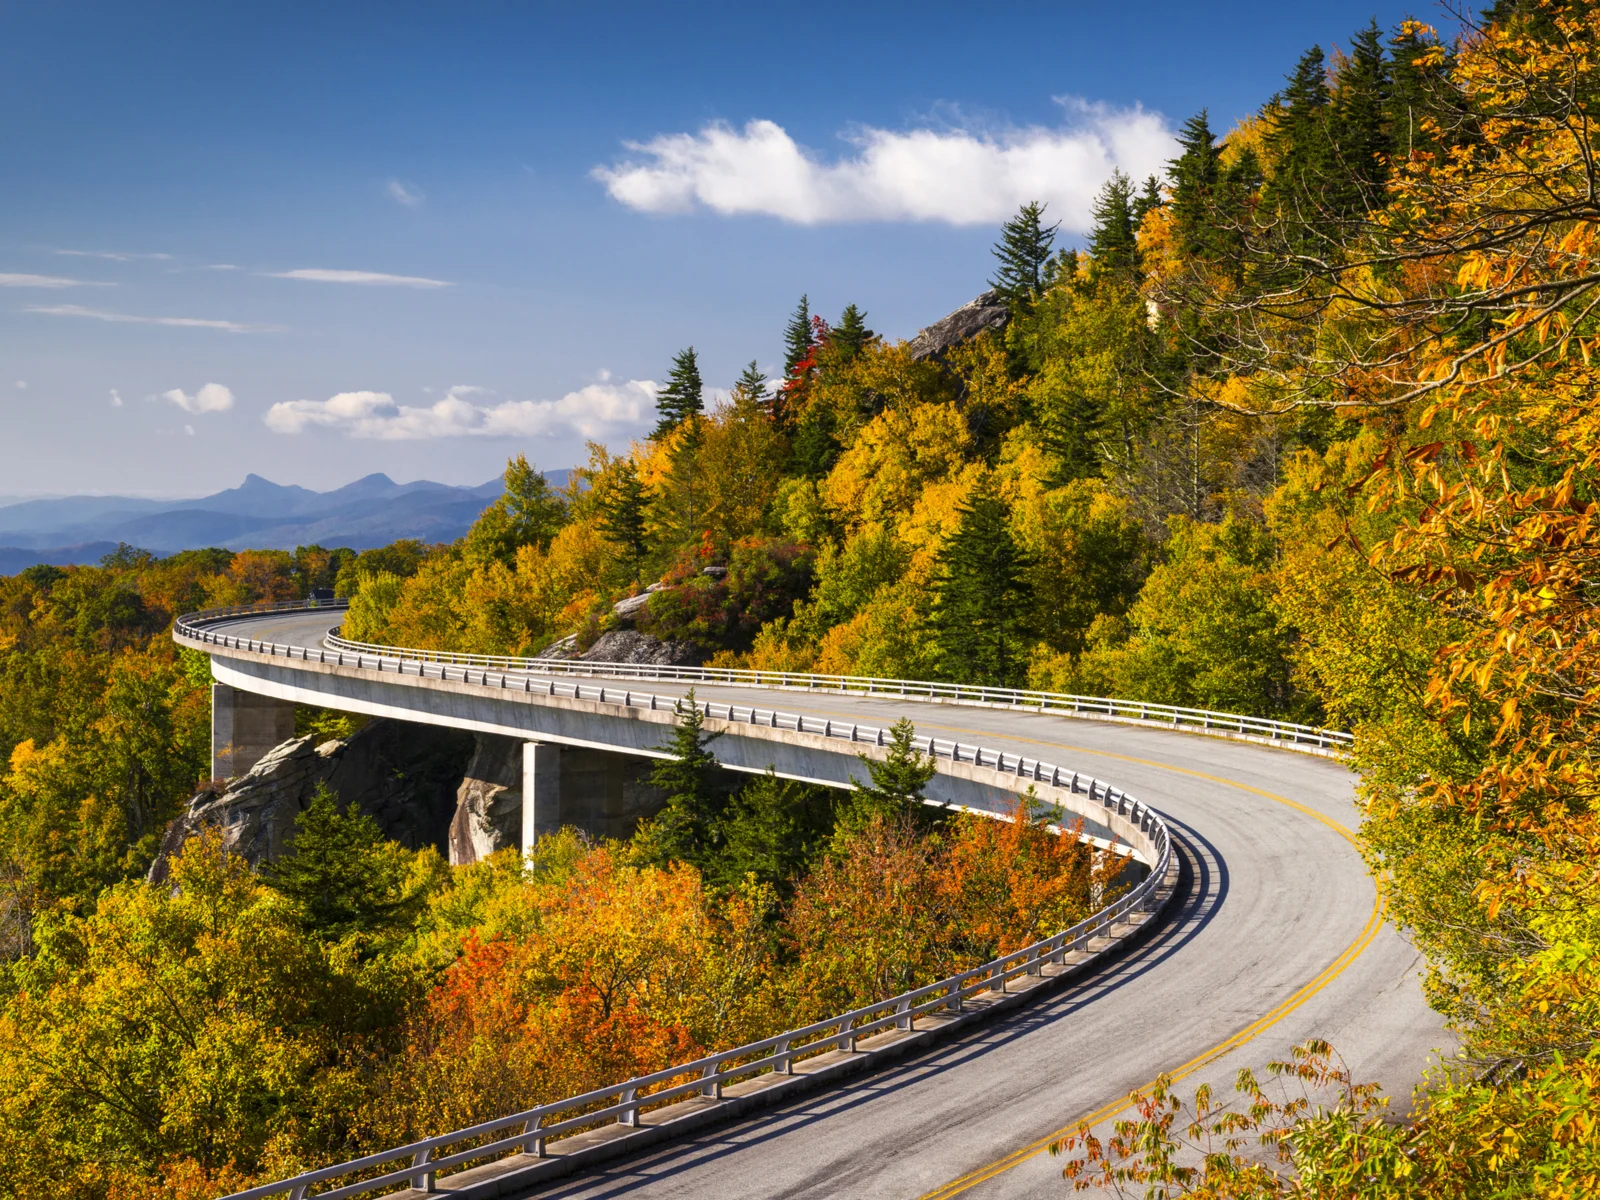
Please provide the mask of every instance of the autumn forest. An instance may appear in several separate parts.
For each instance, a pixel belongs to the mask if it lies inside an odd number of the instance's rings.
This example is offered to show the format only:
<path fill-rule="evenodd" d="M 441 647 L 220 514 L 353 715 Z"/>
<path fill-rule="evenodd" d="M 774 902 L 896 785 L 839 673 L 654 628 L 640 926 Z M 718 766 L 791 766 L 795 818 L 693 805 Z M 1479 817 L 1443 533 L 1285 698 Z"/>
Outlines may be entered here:
<path fill-rule="evenodd" d="M 629 445 L 598 446 L 558 489 L 521 453 L 507 463 L 504 492 L 456 543 L 154 555 L 126 546 L 95 567 L 33 567 L 0 583 L 0 1194 L 197 1200 L 642 1073 L 927 982 L 1071 924 L 1115 890 L 1117 863 L 1025 803 L 1008 822 L 942 811 L 921 803 L 932 769 L 901 727 L 887 761 L 865 761 L 850 792 L 723 772 L 697 716 L 685 713 L 652 776 L 667 806 L 624 841 L 563 834 L 462 867 L 384 838 L 371 818 L 322 794 L 301 816 L 291 853 L 253 867 L 201 832 L 149 883 L 163 833 L 210 773 L 209 663 L 170 640 L 175 616 L 207 607 L 338 593 L 351 639 L 495 654 L 580 653 L 627 627 L 704 664 L 1006 685 L 1212 708 L 1352 730 L 1363 854 L 1386 889 L 1388 916 L 1427 957 L 1427 999 L 1449 1022 L 1462 1054 L 1386 1108 L 1319 1043 L 1274 1068 L 1336 1097 L 1319 1107 L 1283 1106 L 1250 1092 L 1229 1109 L 1161 1087 L 1108 1139 L 1081 1133 L 1055 1147 L 1068 1180 L 1163 1196 L 1589 1196 L 1600 1190 L 1600 366 L 1600 169 L 1591 109 L 1600 99 L 1600 1 L 1501 0 L 1447 39 L 1420 22 L 1355 30 L 1341 50 L 1308 50 L 1254 116 L 1227 130 L 1193 115 L 1162 177 L 1109 179 L 1079 248 L 1033 203 L 997 231 L 982 333 L 936 346 L 878 336 L 866 301 L 823 316 L 802 297 L 784 325 L 783 373 L 705 381 L 692 346 L 670 363 L 653 433 Z M 348 737 L 350 718 L 306 708 L 299 732 Z"/>

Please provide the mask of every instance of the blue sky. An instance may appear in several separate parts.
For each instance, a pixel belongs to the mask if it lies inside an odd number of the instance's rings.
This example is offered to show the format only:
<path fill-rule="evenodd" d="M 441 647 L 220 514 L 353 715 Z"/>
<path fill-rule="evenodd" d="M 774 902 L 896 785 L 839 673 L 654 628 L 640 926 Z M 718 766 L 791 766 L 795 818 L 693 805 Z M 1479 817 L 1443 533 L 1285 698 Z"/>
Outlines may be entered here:
<path fill-rule="evenodd" d="M 826 316 L 855 301 L 880 333 L 904 338 L 983 289 L 998 221 L 1022 198 L 1045 197 L 1069 230 L 1113 164 L 1139 172 L 1167 157 L 1170 131 L 1201 106 L 1222 131 L 1269 97 L 1306 46 L 1341 44 L 1372 16 L 1391 26 L 1409 7 L 1367 3 L 691 5 L 332 4 L 85 4 L 68 1 L 0 9 L 0 141 L 7 165 L 0 195 L 0 496 L 80 490 L 193 495 L 235 484 L 247 471 L 323 489 L 379 469 L 399 478 L 481 483 L 517 451 L 548 468 L 580 462 L 586 435 L 619 445 L 648 426 L 649 387 L 681 346 L 695 344 L 709 383 L 725 387 L 751 357 L 770 370 L 779 363 L 781 326 L 803 291 Z"/>

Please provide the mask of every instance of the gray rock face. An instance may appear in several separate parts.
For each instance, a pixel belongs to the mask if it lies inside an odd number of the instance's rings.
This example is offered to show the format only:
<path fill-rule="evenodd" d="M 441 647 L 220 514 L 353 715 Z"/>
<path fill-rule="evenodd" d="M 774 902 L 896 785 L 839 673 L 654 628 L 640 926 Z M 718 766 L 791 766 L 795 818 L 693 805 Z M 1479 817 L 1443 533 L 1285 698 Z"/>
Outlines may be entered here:
<path fill-rule="evenodd" d="M 646 610 L 652 593 L 646 592 L 635 596 L 626 598 L 613 606 L 613 612 L 619 620 L 628 621 L 636 620 Z"/>
<path fill-rule="evenodd" d="M 703 651 L 691 642 L 667 641 L 633 630 L 618 629 L 603 634 L 588 651 L 576 656 L 579 661 L 698 666 L 703 660 Z"/>
<path fill-rule="evenodd" d="M 475 747 L 458 790 L 454 814 L 449 825 L 449 860 L 452 866 L 475 862 L 507 847 L 520 845 L 523 793 L 523 741 L 494 734 L 475 733 Z"/>
<path fill-rule="evenodd" d="M 986 331 L 1002 329 L 1009 320 L 1009 310 L 996 291 L 990 290 L 938 321 L 920 331 L 908 344 L 913 360 L 920 361 L 940 356 Z"/>
<path fill-rule="evenodd" d="M 658 665 L 701 665 L 705 653 L 693 643 L 680 641 L 667 641 L 630 629 L 616 629 L 601 635 L 587 652 L 578 652 L 576 635 L 570 636 L 553 643 L 538 654 L 536 658 L 569 661 L 632 663 Z"/>
<path fill-rule="evenodd" d="M 188 837 L 208 826 L 221 830 L 226 848 L 258 866 L 276 860 L 292 845 L 297 815 L 307 807 L 319 783 L 328 785 L 344 807 L 353 804 L 376 819 L 384 835 L 414 849 L 431 844 L 446 849 L 447 833 L 456 804 L 456 790 L 472 748 L 472 736 L 459 731 L 380 719 L 359 730 L 349 741 L 331 740 L 315 746 L 311 737 L 292 739 L 274 748 L 247 773 L 228 782 L 221 790 L 205 788 L 192 799 L 189 811 L 169 826 L 148 877 L 157 883 L 166 879 L 168 862 Z"/>

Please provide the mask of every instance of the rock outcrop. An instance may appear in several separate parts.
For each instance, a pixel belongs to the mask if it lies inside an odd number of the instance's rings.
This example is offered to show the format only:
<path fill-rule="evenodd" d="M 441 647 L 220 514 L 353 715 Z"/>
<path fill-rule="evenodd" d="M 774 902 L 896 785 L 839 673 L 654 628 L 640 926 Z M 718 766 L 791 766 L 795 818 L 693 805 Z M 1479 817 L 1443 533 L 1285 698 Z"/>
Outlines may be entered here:
<path fill-rule="evenodd" d="M 989 290 L 950 314 L 920 331 L 908 344 L 913 360 L 919 361 L 942 356 L 951 349 L 968 341 L 986 331 L 1003 329 L 1011 314 L 997 291 Z"/>
<path fill-rule="evenodd" d="M 553 643 L 538 654 L 537 658 L 573 661 L 696 666 L 704 662 L 704 651 L 693 643 L 684 641 L 666 641 L 632 629 L 615 629 L 602 634 L 587 651 L 579 652 L 577 636 L 573 635 Z"/>
<path fill-rule="evenodd" d="M 187 838 L 207 826 L 220 830 L 227 848 L 257 866 L 278 859 L 293 842 L 296 816 L 307 807 L 319 784 L 328 785 L 344 807 L 353 804 L 374 818 L 385 835 L 411 848 L 433 845 L 446 850 L 448 832 L 457 804 L 457 790 L 473 747 L 472 735 L 460 731 L 382 719 L 369 723 L 347 741 L 329 740 L 317 746 L 311 736 L 289 740 L 274 748 L 247 773 L 195 795 L 187 813 L 170 824 L 148 878 L 159 883 L 166 878 L 168 862 Z"/>
<path fill-rule="evenodd" d="M 474 734 L 475 747 L 457 792 L 455 810 L 449 826 L 448 845 L 449 860 L 452 866 L 473 863 L 499 850 L 520 844 L 523 795 L 523 743 L 520 739 L 485 733 Z"/>

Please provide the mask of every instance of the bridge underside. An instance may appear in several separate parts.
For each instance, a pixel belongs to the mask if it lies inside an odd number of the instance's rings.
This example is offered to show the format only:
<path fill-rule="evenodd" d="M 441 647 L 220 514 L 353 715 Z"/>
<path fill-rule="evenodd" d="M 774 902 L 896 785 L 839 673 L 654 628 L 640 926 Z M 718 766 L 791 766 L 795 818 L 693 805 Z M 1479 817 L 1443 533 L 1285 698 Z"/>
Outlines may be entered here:
<path fill-rule="evenodd" d="M 622 836 L 660 805 L 660 797 L 638 786 L 638 761 L 670 757 L 664 748 L 676 718 L 669 709 L 656 711 L 436 679 L 386 673 L 382 670 L 240 655 L 213 656 L 212 672 L 219 684 L 291 707 L 297 703 L 512 738 L 524 743 L 517 840 L 526 850 L 542 835 L 569 824 L 599 836 Z M 724 768 L 749 773 L 775 772 L 779 777 L 844 788 L 867 773 L 859 755 L 847 744 L 815 734 L 708 719 L 707 728 L 719 735 L 713 749 Z M 994 773 L 943 759 L 926 790 L 930 802 L 1009 814 L 1021 789 L 988 782 Z M 1040 786 L 1039 797 L 1084 818 L 1084 835 L 1103 842 L 1115 839 L 1125 846 L 1143 844 L 1142 836 L 1113 813 L 1057 788 Z"/>

